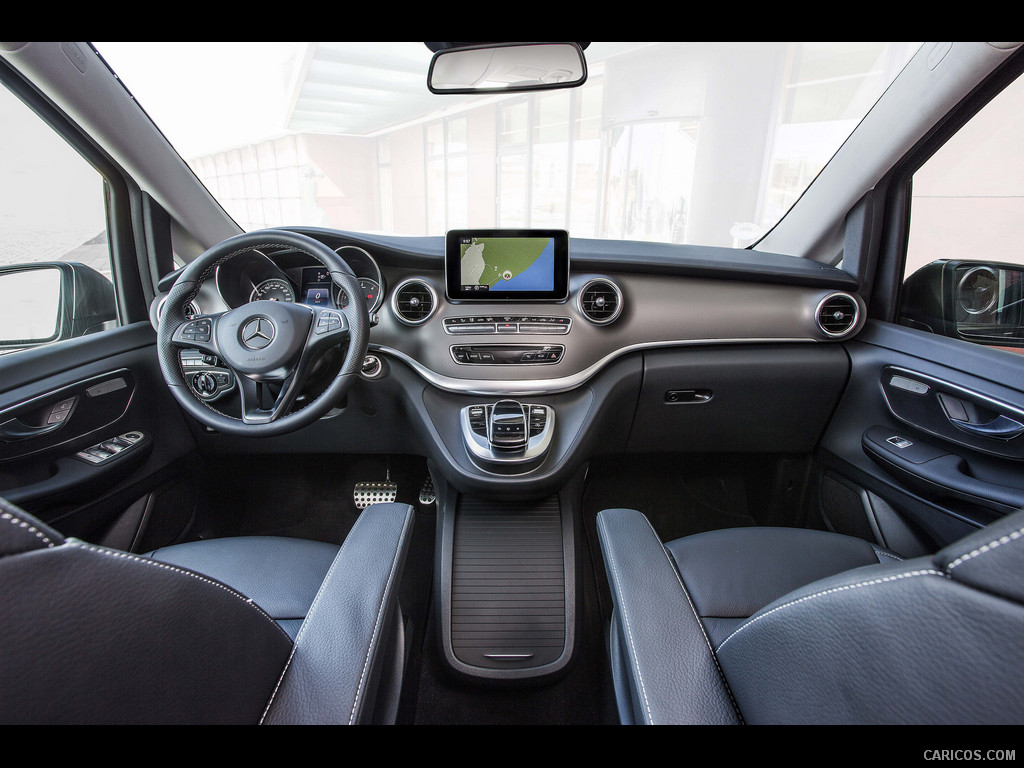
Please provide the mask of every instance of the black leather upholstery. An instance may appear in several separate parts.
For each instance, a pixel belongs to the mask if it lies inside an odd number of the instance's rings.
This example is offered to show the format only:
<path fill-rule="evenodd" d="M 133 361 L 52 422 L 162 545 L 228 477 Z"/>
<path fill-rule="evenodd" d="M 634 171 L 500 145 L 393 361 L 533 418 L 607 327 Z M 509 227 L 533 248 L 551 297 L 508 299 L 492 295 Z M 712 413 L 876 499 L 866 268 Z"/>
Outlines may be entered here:
<path fill-rule="evenodd" d="M 200 573 L 230 586 L 251 599 L 264 610 L 294 639 L 339 550 L 338 546 L 314 541 L 275 537 L 244 537 L 192 542 L 159 549 L 145 556 Z"/>
<path fill-rule="evenodd" d="M 662 546 L 643 516 L 634 510 L 606 510 L 599 515 L 599 529 L 615 603 L 611 642 L 613 674 L 623 722 L 720 723 L 723 695 L 735 705 L 738 721 L 754 723 L 1020 723 L 1024 718 L 1024 541 L 1024 512 L 1016 513 L 933 556 L 904 561 L 867 543 L 832 534 L 797 530 L 741 529 L 698 535 Z M 699 667 L 721 671 L 716 685 L 710 672 L 695 682 L 675 670 L 680 659 L 706 654 Z M 691 631 L 698 613 L 706 636 Z M 648 673 L 652 669 L 666 670 L 672 680 Z M 669 552 L 678 568 L 663 568 Z"/>
<path fill-rule="evenodd" d="M 393 715 L 392 693 L 384 710 L 376 706 L 378 681 L 385 680 L 393 688 L 400 684 L 401 617 L 396 593 L 414 512 L 408 505 L 378 505 L 363 512 L 342 548 L 301 542 L 245 539 L 214 541 L 159 551 L 155 559 L 107 549 L 63 537 L 0 499 L 0 723 L 352 723 L 369 721 L 382 712 Z M 249 588 L 281 615 L 306 617 L 295 642 L 255 599 L 234 587 Z M 184 564 L 206 567 L 210 576 L 190 569 Z"/>
<path fill-rule="evenodd" d="M 899 562 L 901 558 L 863 540 L 822 531 L 776 528 L 740 528 L 699 534 L 666 544 L 699 615 L 716 647 L 742 622 L 769 603 L 810 582 L 865 565 Z"/>
<path fill-rule="evenodd" d="M 389 676 L 387 672 L 403 654 L 397 595 L 413 522 L 412 508 L 402 504 L 378 504 L 363 513 L 334 560 L 295 641 L 294 650 L 280 682 L 267 707 L 263 722 L 282 724 L 293 723 L 354 724 L 370 720 L 375 707 L 375 688 L 370 681 Z M 387 704 L 393 715 L 397 698 Z"/>
<path fill-rule="evenodd" d="M 693 723 L 729 724 L 738 722 L 739 717 L 705 632 L 666 552 L 644 515 L 631 510 L 613 510 L 600 513 L 598 520 L 598 531 L 616 611 L 613 629 L 619 637 L 613 642 L 624 650 L 622 669 L 628 680 L 628 688 L 618 685 L 620 712 L 632 721 L 650 724 Z"/>

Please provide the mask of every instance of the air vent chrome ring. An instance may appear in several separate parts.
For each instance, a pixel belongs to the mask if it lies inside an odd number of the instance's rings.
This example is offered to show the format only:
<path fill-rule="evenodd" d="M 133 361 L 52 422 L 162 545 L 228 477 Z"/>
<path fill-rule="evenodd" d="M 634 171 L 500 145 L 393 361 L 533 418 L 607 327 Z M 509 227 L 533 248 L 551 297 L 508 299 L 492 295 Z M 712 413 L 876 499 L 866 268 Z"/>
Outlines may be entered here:
<path fill-rule="evenodd" d="M 861 310 L 859 302 L 852 294 L 837 292 L 829 294 L 820 300 L 815 310 L 815 321 L 819 329 L 830 338 L 841 338 L 850 335 L 858 326 L 861 316 Z M 823 322 L 822 312 L 829 310 L 828 321 Z"/>
<path fill-rule="evenodd" d="M 623 295 L 618 286 L 608 278 L 593 278 L 585 283 L 577 293 L 576 302 L 577 308 L 581 315 L 590 322 L 596 325 L 606 325 L 612 323 L 620 316 L 623 306 Z M 606 286 L 603 290 L 604 296 L 599 296 L 592 301 L 586 298 L 589 291 L 595 290 L 599 286 Z M 614 296 L 614 307 L 608 310 L 608 302 L 607 298 L 609 294 Z"/>
<path fill-rule="evenodd" d="M 402 281 L 393 291 L 391 297 L 391 309 L 396 318 L 402 323 L 409 326 L 417 326 L 423 324 L 432 317 L 438 306 L 437 292 L 423 279 L 413 277 Z M 418 292 L 421 295 L 410 297 L 407 301 L 417 308 L 413 317 L 406 317 L 401 306 L 403 293 L 414 286 L 422 287 Z M 425 301 L 429 301 L 429 306 L 424 312 L 422 308 Z M 409 311 L 408 307 L 405 311 Z"/>

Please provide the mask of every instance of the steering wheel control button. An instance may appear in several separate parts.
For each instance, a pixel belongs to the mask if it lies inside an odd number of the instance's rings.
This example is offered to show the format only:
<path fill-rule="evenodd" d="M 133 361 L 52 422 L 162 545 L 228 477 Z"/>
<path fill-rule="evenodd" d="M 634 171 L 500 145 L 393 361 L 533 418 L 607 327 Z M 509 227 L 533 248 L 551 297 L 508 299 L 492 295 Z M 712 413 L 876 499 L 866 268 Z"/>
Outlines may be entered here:
<path fill-rule="evenodd" d="M 208 318 L 201 318 L 201 319 L 189 321 L 180 327 L 178 335 L 180 339 L 201 342 L 208 342 L 211 340 L 212 328 L 212 321 Z"/>
<path fill-rule="evenodd" d="M 340 314 L 334 311 L 326 310 L 321 313 L 314 332 L 316 335 L 320 335 L 337 331 L 342 330 L 343 326 L 342 318 Z"/>

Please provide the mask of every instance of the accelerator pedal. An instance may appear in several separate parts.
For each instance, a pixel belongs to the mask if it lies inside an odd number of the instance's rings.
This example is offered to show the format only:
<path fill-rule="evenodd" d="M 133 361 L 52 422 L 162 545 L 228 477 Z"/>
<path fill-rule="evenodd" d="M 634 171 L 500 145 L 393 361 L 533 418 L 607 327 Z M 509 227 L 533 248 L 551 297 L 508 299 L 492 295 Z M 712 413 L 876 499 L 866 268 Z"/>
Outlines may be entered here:
<path fill-rule="evenodd" d="M 390 479 L 390 467 L 388 467 L 386 479 L 383 481 L 355 483 L 353 494 L 354 504 L 359 511 L 373 504 L 382 503 L 394 503 L 398 493 L 398 484 Z"/>

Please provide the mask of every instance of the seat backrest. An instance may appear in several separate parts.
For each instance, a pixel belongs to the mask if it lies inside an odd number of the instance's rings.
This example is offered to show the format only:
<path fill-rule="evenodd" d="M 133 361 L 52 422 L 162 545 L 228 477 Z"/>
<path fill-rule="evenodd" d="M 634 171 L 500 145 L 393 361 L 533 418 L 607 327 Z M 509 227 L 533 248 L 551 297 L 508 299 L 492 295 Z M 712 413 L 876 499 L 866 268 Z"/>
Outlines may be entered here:
<path fill-rule="evenodd" d="M 715 653 L 746 723 L 1024 723 L 1024 515 L 1023 511 L 1006 517 L 932 556 L 890 565 L 858 569 L 808 585 L 763 608 L 720 643 Z"/>
<path fill-rule="evenodd" d="M 284 631 L 256 605 L 230 588 L 184 569 L 64 537 L 0 498 L 0 706 L 0 723 L 257 723 L 287 661 L 293 643 Z"/>

